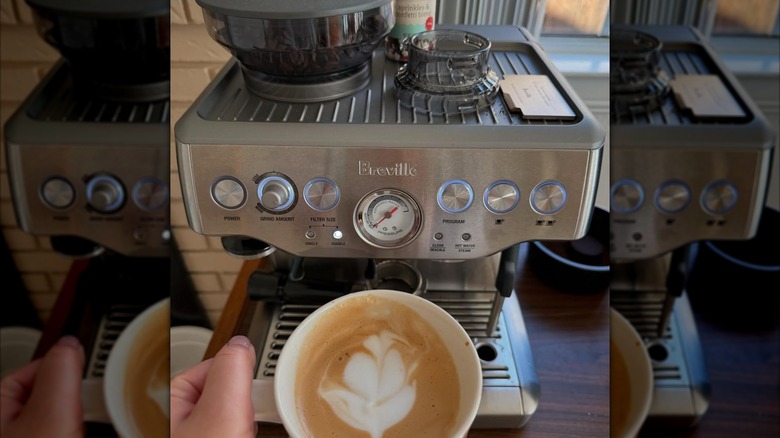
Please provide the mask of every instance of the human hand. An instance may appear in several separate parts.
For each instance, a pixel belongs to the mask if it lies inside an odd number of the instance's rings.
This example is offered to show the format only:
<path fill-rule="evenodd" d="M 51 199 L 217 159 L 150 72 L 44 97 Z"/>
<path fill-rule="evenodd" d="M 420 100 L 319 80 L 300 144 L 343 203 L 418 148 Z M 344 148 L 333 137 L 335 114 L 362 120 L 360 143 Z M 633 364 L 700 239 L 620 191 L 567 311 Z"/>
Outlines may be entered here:
<path fill-rule="evenodd" d="M 78 340 L 72 336 L 64 336 L 43 357 L 25 365 L 3 378 L 0 384 L 0 435 L 5 438 L 22 437 L 43 437 L 80 438 L 84 436 L 84 425 L 80 395 L 83 369 L 85 360 L 84 351 Z"/>
<path fill-rule="evenodd" d="M 237 437 L 255 437 L 257 430 L 257 424 L 254 419 L 251 391 L 254 367 L 256 360 L 255 350 L 248 338 L 241 336 L 235 336 L 211 359 L 206 360 L 176 376 L 172 381 L 170 386 L 171 402 L 171 437 L 211 437 L 218 436 Z"/>

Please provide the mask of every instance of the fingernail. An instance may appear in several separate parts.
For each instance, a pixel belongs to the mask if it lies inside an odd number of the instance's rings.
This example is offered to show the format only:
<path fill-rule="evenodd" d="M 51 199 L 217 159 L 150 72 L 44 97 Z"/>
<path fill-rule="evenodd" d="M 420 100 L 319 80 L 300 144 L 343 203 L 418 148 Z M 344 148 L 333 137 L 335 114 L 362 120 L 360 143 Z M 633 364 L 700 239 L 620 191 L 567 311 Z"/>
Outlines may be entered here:
<path fill-rule="evenodd" d="M 76 337 L 69 335 L 68 336 L 64 336 L 59 339 L 57 343 L 57 345 L 74 348 L 81 348 L 81 345 L 79 341 Z"/>
<path fill-rule="evenodd" d="M 236 345 L 248 348 L 252 347 L 252 343 L 251 342 L 246 336 L 238 335 L 233 337 L 229 340 L 228 345 Z"/>

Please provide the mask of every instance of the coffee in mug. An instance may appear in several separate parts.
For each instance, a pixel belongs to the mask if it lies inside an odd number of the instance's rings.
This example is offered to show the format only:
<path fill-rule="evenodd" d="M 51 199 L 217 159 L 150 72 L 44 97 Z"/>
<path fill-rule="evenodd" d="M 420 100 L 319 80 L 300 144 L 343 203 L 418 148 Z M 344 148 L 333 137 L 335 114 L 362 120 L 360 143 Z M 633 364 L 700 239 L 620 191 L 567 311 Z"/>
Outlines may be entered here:
<path fill-rule="evenodd" d="M 354 293 L 331 302 L 308 317 L 292 335 L 282 351 L 277 367 L 275 382 L 276 401 L 282 420 L 291 436 L 322 437 L 340 436 L 382 438 L 417 436 L 448 437 L 464 436 L 476 414 L 481 395 L 481 371 L 478 357 L 472 342 L 461 326 L 441 308 L 422 298 L 402 292 L 381 290 Z"/>

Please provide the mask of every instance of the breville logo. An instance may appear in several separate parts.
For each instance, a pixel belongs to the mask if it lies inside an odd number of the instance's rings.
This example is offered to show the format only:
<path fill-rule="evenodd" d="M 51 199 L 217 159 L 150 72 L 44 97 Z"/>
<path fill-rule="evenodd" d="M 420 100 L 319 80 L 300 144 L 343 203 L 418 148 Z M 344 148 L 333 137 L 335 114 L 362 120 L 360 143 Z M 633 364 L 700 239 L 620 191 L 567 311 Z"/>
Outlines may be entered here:
<path fill-rule="evenodd" d="M 413 177 L 417 175 L 418 172 L 416 168 L 409 163 L 403 162 L 396 163 L 392 166 L 380 167 L 373 167 L 369 161 L 361 161 L 358 162 L 359 166 L 359 175 L 382 176 L 409 176 Z"/>

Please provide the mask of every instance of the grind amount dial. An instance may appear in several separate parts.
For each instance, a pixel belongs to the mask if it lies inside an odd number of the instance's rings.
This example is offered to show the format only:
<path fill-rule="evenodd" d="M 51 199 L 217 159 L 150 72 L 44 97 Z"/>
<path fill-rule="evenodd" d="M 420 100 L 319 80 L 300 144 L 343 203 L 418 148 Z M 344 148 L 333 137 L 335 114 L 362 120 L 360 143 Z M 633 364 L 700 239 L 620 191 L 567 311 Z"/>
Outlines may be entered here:
<path fill-rule="evenodd" d="M 394 189 L 382 189 L 370 193 L 363 197 L 355 209 L 354 224 L 359 235 L 364 241 L 373 246 L 383 248 L 399 248 L 409 243 L 418 235 L 422 225 L 422 216 L 420 208 L 414 199 L 405 192 Z"/>

